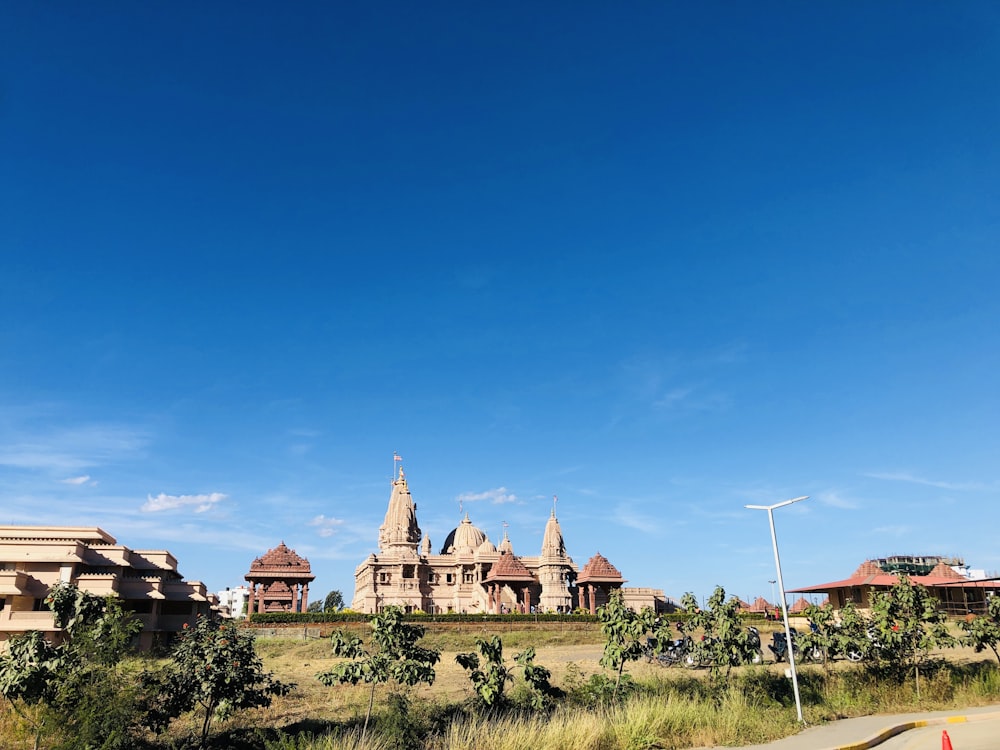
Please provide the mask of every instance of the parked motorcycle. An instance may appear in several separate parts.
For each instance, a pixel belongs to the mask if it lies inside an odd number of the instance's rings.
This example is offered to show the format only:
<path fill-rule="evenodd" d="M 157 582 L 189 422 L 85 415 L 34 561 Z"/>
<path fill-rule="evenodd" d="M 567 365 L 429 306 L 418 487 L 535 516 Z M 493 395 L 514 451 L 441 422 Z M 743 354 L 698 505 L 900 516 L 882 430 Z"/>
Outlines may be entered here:
<path fill-rule="evenodd" d="M 781 631 L 776 631 L 772 636 L 772 642 L 768 647 L 772 652 L 776 662 L 788 661 L 788 646 L 785 632 Z M 797 631 L 793 628 L 790 629 L 792 645 L 792 652 L 794 657 L 798 662 L 801 658 L 801 651 L 796 640 Z"/>
<path fill-rule="evenodd" d="M 763 659 L 762 648 L 759 629 L 752 626 L 748 626 L 748 635 L 746 643 L 746 651 L 744 655 L 744 663 L 757 664 L 762 663 Z"/>

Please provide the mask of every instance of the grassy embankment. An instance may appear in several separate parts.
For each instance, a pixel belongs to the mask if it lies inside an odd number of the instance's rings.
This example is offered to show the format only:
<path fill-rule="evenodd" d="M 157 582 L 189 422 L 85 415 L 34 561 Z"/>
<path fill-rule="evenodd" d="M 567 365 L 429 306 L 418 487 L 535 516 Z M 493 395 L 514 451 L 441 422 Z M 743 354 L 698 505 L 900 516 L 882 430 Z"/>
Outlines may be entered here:
<path fill-rule="evenodd" d="M 594 706 L 586 688 L 590 676 L 604 672 L 598 663 L 604 643 L 597 625 L 466 626 L 460 628 L 431 626 L 421 644 L 443 651 L 434 686 L 410 690 L 411 707 L 403 723 L 406 731 L 422 736 L 427 750 L 512 750 L 516 748 L 602 750 L 642 748 L 680 748 L 753 744 L 776 739 L 798 731 L 791 688 L 782 664 L 740 668 L 724 686 L 710 686 L 706 672 L 666 669 L 640 662 L 629 665 L 637 690 L 617 707 Z M 969 649 L 953 649 L 942 653 L 950 664 L 921 682 L 919 699 L 912 681 L 904 686 L 876 682 L 855 665 L 804 666 L 799 669 L 804 716 L 810 724 L 859 715 L 966 707 L 1000 701 L 1000 669 Z M 390 740 L 373 731 L 361 745 L 355 728 L 367 702 L 367 686 L 324 688 L 313 676 L 333 663 L 325 640 L 308 642 L 261 640 L 259 649 L 268 667 L 282 678 L 298 683 L 297 691 L 258 717 L 257 727 L 308 729 L 314 736 L 270 741 L 271 750 L 328 750 L 393 747 Z M 518 711 L 487 718 L 468 709 L 471 692 L 467 674 L 455 664 L 455 653 L 474 650 L 474 639 L 495 633 L 501 636 L 508 661 L 521 649 L 533 645 L 538 653 L 536 661 L 552 670 L 552 683 L 566 690 L 567 696 L 553 712 L 544 715 Z M 387 689 L 380 689 L 383 730 L 399 735 L 399 714 L 386 704 Z"/>
<path fill-rule="evenodd" d="M 434 686 L 408 690 L 409 711 L 401 712 L 391 704 L 388 688 L 379 687 L 375 727 L 361 740 L 358 725 L 367 705 L 368 686 L 323 687 L 314 676 L 334 663 L 328 640 L 261 639 L 257 646 L 267 668 L 298 687 L 288 696 L 277 700 L 269 709 L 242 713 L 217 728 L 214 747 L 266 750 L 380 750 L 408 746 L 434 750 L 511 750 L 530 747 L 534 750 L 625 750 L 733 746 L 766 742 L 798 731 L 790 683 L 781 664 L 738 668 L 723 685 L 711 685 L 706 672 L 665 669 L 641 662 L 628 665 L 636 684 L 634 692 L 617 706 L 601 705 L 587 687 L 592 676 L 604 672 L 598 664 L 603 642 L 597 625 L 473 626 L 466 624 L 462 628 L 432 626 L 421 644 L 443 651 Z M 995 660 L 986 660 L 969 649 L 953 649 L 942 653 L 949 663 L 921 682 L 919 699 L 912 680 L 903 686 L 873 680 L 856 665 L 804 666 L 799 669 L 804 716 L 809 724 L 869 714 L 958 708 L 1000 702 L 1000 673 Z M 455 653 L 475 650 L 474 639 L 495 633 L 502 637 L 508 664 L 523 647 L 536 647 L 536 662 L 552 670 L 552 682 L 567 694 L 549 714 L 513 711 L 486 717 L 471 709 L 469 679 L 455 662 Z M 181 720 L 157 746 L 164 748 L 182 747 L 195 722 Z M 0 719 L 0 746 L 16 748 L 16 725 L 6 709 Z M 508 691 L 517 695 L 517 682 Z"/>

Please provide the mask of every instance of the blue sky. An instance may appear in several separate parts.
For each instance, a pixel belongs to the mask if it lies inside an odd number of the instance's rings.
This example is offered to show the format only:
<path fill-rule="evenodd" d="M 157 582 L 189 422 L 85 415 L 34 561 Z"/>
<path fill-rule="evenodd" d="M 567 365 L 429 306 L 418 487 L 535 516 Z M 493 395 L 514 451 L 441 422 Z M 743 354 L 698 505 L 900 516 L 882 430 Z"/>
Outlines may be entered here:
<path fill-rule="evenodd" d="M 336 587 L 351 599 L 354 566 L 376 548 L 396 450 L 402 455 L 422 526 L 437 547 L 465 511 L 496 542 L 506 521 L 516 554 L 537 554 L 554 494 L 569 553 L 581 565 L 599 550 L 635 585 L 706 596 L 717 583 L 741 597 L 770 596 L 773 562 L 765 513 L 743 509 L 808 494 L 812 498 L 775 514 L 788 587 L 844 578 L 865 558 L 896 554 L 955 554 L 975 567 L 1000 570 L 997 376 L 1000 261 L 1000 11 L 993 3 L 465 3 L 224 5 L 30 3 L 5 8 L 0 48 L 0 523 L 98 524 L 131 548 L 170 548 L 183 574 L 216 590 L 241 583 L 252 559 L 283 540 L 313 562 L 313 599 Z"/>

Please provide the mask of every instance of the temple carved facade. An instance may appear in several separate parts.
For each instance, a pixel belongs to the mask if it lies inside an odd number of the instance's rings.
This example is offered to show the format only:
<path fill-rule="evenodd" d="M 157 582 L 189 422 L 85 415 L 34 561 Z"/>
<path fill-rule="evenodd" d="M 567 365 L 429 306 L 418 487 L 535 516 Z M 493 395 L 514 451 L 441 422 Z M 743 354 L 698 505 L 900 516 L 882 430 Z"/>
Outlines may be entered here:
<path fill-rule="evenodd" d="M 315 579 L 308 560 L 300 556 L 281 542 L 280 544 L 252 562 L 249 572 L 245 575 L 249 588 L 247 607 L 248 614 L 272 612 L 307 612 L 309 583 Z"/>
<path fill-rule="evenodd" d="M 473 525 L 467 514 L 447 537 L 439 552 L 434 555 L 429 537 L 420 532 L 414 502 L 401 466 L 392 486 L 388 507 L 378 534 L 378 553 L 369 555 L 355 570 L 355 591 L 351 608 L 357 612 L 376 613 L 393 604 L 408 612 L 421 611 L 431 614 L 455 613 L 521 613 L 542 612 L 569 613 L 576 608 L 593 613 L 608 600 L 611 591 L 622 587 L 626 580 L 606 558 L 595 554 L 580 571 L 568 553 L 554 507 L 545 525 L 541 550 L 537 556 L 516 555 L 506 531 L 496 547 L 483 531 Z M 667 605 L 661 590 L 622 588 L 627 603 L 637 609 L 649 606 L 661 612 Z"/>

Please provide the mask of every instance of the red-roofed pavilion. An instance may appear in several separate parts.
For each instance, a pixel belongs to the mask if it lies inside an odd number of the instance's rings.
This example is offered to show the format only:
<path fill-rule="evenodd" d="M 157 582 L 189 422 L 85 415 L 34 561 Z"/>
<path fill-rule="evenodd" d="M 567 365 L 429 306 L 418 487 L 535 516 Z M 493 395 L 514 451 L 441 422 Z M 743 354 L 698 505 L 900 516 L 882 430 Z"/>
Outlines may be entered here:
<path fill-rule="evenodd" d="M 531 589 L 537 582 L 533 575 L 517 556 L 512 553 L 505 552 L 500 555 L 485 579 L 489 609 L 498 614 L 501 613 L 501 596 L 503 586 L 509 587 L 514 593 L 516 598 L 516 607 L 523 614 L 531 613 Z"/>
<path fill-rule="evenodd" d="M 576 579 L 578 590 L 580 609 L 587 610 L 592 614 L 596 614 L 597 607 L 607 603 L 612 589 L 620 589 L 625 581 L 618 569 L 599 553 L 590 558 Z"/>
<path fill-rule="evenodd" d="M 308 584 L 315 579 L 308 560 L 298 555 L 283 542 L 252 562 L 250 570 L 244 577 L 249 582 L 248 614 L 271 612 L 306 612 L 308 603 Z"/>

